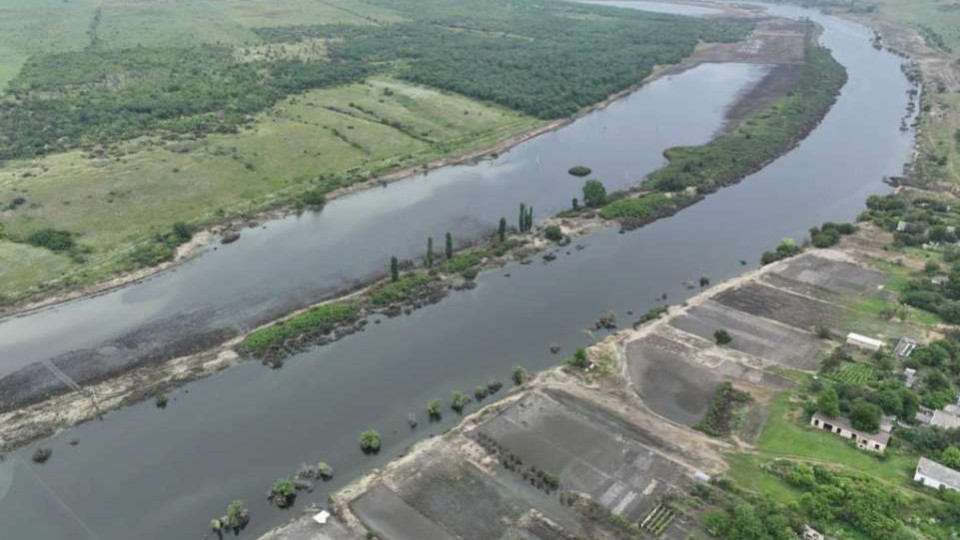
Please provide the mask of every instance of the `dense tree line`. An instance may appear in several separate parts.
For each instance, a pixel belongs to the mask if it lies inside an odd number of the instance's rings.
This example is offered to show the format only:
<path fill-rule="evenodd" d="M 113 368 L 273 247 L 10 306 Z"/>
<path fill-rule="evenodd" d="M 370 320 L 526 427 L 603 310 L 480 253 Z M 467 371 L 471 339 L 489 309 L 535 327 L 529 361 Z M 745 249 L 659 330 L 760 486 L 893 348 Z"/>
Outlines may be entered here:
<path fill-rule="evenodd" d="M 10 85 L 11 99 L 0 102 L 0 159 L 35 156 L 59 150 L 132 138 L 156 130 L 202 133 L 234 131 L 250 115 L 263 110 L 288 95 L 311 89 L 347 83 L 361 79 L 372 69 L 359 63 L 288 60 L 243 63 L 235 60 L 231 48 L 215 46 L 197 46 L 192 48 L 138 49 L 110 51 L 93 49 L 49 55 L 30 59 Z"/>

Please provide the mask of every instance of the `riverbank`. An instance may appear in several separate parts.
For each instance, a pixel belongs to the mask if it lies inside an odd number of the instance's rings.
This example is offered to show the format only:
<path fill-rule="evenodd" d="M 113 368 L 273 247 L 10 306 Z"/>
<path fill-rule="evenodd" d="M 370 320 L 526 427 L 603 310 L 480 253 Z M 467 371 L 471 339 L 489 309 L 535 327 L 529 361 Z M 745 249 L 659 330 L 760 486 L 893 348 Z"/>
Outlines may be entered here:
<path fill-rule="evenodd" d="M 552 251 L 543 257 L 546 262 L 559 256 L 572 239 L 609 226 L 616 220 L 629 227 L 637 227 L 668 216 L 702 199 L 702 195 L 673 195 L 666 196 L 670 203 L 642 216 L 606 215 L 602 208 L 599 213 L 591 210 L 549 219 L 540 224 L 534 236 L 511 236 L 507 248 L 495 239 L 457 254 L 456 259 L 473 261 L 468 266 L 445 275 L 423 268 L 404 275 L 403 282 L 415 283 L 416 287 L 384 304 L 371 303 L 371 297 L 390 283 L 386 281 L 359 285 L 348 296 L 329 300 L 253 330 L 247 337 L 234 339 L 212 351 L 175 358 L 165 367 L 163 362 L 136 367 L 127 375 L 122 374 L 114 381 L 100 382 L 90 388 L 97 397 L 99 411 L 85 396 L 54 398 L 49 404 L 41 403 L 27 407 L 28 414 L 6 413 L 5 432 L 0 435 L 11 446 L 20 445 L 68 426 L 94 417 L 102 411 L 151 397 L 177 385 L 206 376 L 235 364 L 240 358 L 231 348 L 273 364 L 282 362 L 283 358 L 315 343 L 326 343 L 363 330 L 367 315 L 378 313 L 397 315 L 436 301 L 451 288 L 463 289 L 471 287 L 472 281 L 457 275 L 465 270 L 471 273 L 503 265 L 512 260 L 530 262 L 547 250 Z M 769 47 L 773 47 L 784 61 L 795 62 L 798 37 L 804 34 L 796 30 L 792 33 L 780 32 L 793 47 L 785 47 L 775 40 L 761 40 L 769 45 L 753 48 L 747 56 L 770 61 Z M 329 306 L 355 306 L 356 301 L 364 306 L 343 320 L 330 324 L 324 316 L 320 318 L 323 324 L 316 326 L 307 322 Z M 555 242 L 543 238 L 550 225 L 558 225 L 566 239 L 555 249 Z M 629 194 L 616 205 L 649 195 L 641 188 Z M 438 268 L 443 264 L 438 241 L 435 249 Z M 49 414 L 65 406 L 70 413 L 61 415 Z M 254 348 L 243 346 L 252 339 L 261 345 Z M 763 166 L 744 170 L 736 180 Z M 266 333 L 274 334 L 269 340 L 257 339 Z M 741 99 L 752 99 L 748 92 Z"/>

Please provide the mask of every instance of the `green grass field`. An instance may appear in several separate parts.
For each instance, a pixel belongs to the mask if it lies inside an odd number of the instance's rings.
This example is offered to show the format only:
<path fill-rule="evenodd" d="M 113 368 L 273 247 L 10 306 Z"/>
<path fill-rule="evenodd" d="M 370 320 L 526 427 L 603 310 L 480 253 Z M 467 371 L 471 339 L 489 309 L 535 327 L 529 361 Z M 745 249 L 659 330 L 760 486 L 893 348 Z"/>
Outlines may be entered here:
<path fill-rule="evenodd" d="M 71 0 L 67 2 L 60 0 L 0 0 L 0 90 L 17 74 L 24 61 L 32 55 L 82 49 L 89 41 L 86 32 L 98 4 L 97 0 Z"/>
<path fill-rule="evenodd" d="M 355 179 L 435 160 L 449 154 L 485 147 L 538 126 L 543 122 L 496 106 L 486 105 L 464 97 L 388 79 L 376 79 L 365 83 L 314 91 L 287 100 L 258 117 L 252 128 L 235 135 L 212 135 L 203 139 L 161 143 L 153 138 L 144 138 L 119 145 L 125 155 L 109 159 L 91 159 L 78 150 L 34 160 L 15 162 L 0 169 L 0 201 L 4 204 L 20 195 L 29 202 L 14 211 L 0 212 L 0 224 L 8 234 L 22 236 L 46 225 L 78 233 L 78 242 L 94 249 L 86 264 L 71 263 L 67 257 L 9 242 L 0 243 L 0 293 L 11 299 L 48 281 L 64 276 L 68 283 L 91 283 L 123 268 L 125 254 L 138 243 L 180 221 L 202 224 L 288 200 L 313 186 L 313 180 L 321 175 L 344 175 L 348 170 Z M 409 134 L 381 122 L 398 122 L 410 130 Z"/>

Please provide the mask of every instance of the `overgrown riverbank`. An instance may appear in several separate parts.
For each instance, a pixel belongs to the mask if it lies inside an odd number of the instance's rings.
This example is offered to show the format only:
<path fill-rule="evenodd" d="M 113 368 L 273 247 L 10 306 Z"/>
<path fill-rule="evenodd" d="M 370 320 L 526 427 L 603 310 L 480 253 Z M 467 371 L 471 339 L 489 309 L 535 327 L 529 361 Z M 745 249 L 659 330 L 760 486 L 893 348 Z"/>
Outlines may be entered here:
<path fill-rule="evenodd" d="M 732 184 L 761 169 L 775 159 L 792 149 L 816 127 L 830 109 L 847 80 L 846 71 L 832 56 L 829 50 L 817 43 L 815 26 L 810 22 L 806 26 L 805 62 L 795 83 L 785 97 L 755 113 L 731 132 L 721 135 L 706 145 L 668 149 L 665 154 L 670 164 L 650 174 L 638 188 L 610 195 L 596 213 L 587 208 L 567 213 L 571 217 L 598 215 L 601 219 L 618 221 L 626 228 L 635 228 L 674 213 L 722 187 Z"/>

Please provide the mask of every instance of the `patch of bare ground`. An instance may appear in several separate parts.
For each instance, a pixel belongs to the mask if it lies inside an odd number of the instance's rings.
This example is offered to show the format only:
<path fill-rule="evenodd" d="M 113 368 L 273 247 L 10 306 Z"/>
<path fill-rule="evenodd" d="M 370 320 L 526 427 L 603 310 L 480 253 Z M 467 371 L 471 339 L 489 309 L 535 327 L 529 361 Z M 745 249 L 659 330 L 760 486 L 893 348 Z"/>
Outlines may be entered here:
<path fill-rule="evenodd" d="M 645 83 L 664 76 L 678 74 L 705 63 L 750 63 L 770 65 L 800 65 L 804 64 L 805 36 L 803 23 L 787 19 L 765 17 L 757 19 L 755 30 L 743 41 L 732 43 L 702 43 L 698 45 L 693 55 L 674 65 L 658 67 L 647 79 Z"/>
<path fill-rule="evenodd" d="M 752 116 L 754 112 L 768 107 L 787 96 L 798 80 L 801 70 L 801 66 L 797 64 L 781 64 L 775 66 L 755 85 L 742 95 L 738 99 L 727 111 L 724 129 L 729 132 L 735 129 Z"/>

